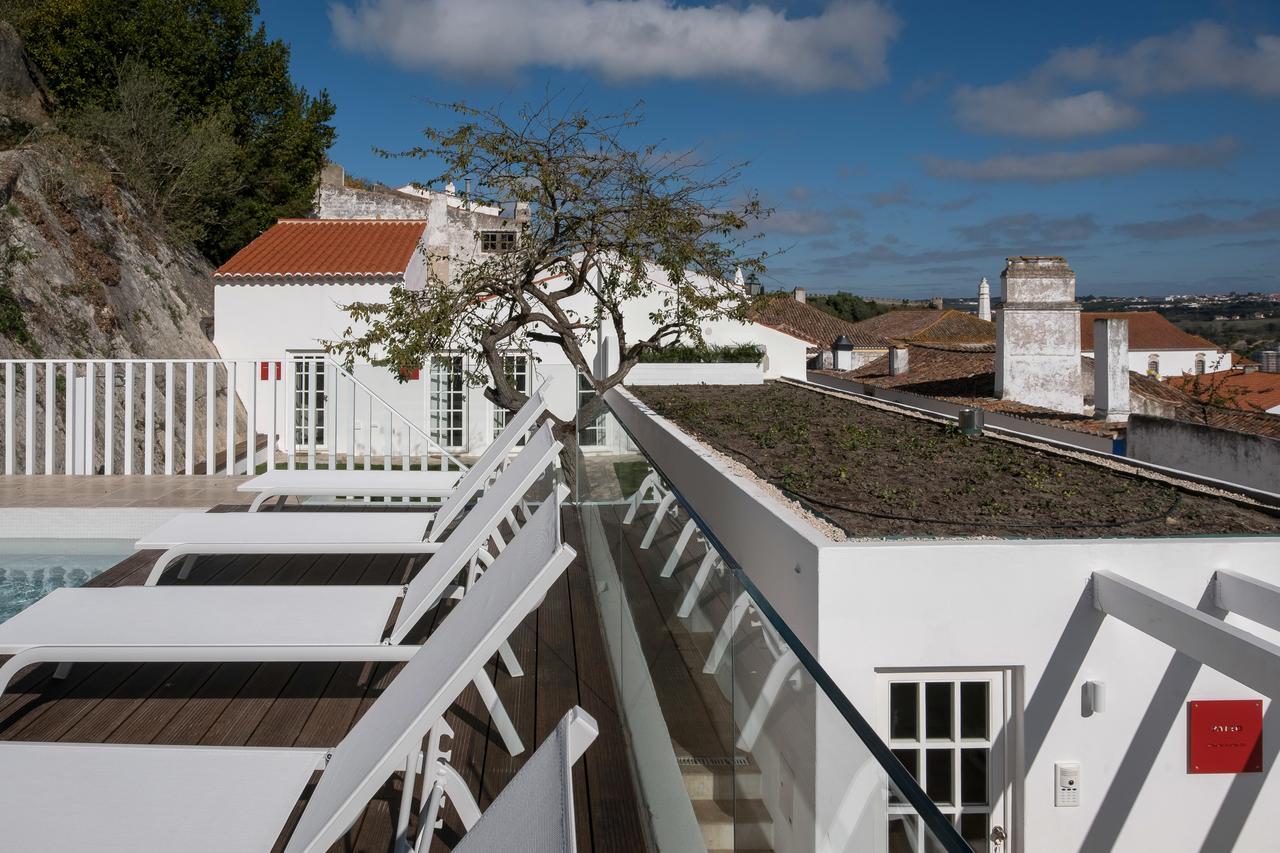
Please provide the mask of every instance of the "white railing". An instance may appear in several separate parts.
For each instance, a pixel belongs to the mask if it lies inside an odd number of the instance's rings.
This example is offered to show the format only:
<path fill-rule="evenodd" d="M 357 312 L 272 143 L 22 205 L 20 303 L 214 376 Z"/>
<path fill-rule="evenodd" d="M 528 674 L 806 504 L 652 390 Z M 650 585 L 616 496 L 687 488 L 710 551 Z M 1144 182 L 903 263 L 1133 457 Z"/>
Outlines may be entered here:
<path fill-rule="evenodd" d="M 465 469 L 463 465 L 420 426 L 360 380 L 324 356 L 285 356 L 262 359 L 70 359 L 0 360 L 3 418 L 0 428 L 4 475 L 66 474 L 245 474 L 264 464 L 294 467 Z"/>

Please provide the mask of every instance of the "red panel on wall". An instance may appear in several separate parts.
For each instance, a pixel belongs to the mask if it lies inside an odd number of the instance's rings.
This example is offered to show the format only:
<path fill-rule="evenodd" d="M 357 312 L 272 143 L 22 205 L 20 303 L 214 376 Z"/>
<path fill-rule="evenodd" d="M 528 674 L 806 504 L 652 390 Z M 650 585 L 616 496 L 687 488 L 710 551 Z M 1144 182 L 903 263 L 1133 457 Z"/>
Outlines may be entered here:
<path fill-rule="evenodd" d="M 268 381 L 270 377 L 270 362 L 260 362 L 260 381 Z M 281 362 L 276 361 L 274 364 L 275 379 L 278 380 L 281 378 Z"/>
<path fill-rule="evenodd" d="M 1261 772 L 1263 768 L 1262 752 L 1263 738 L 1263 708 L 1261 700 L 1200 700 L 1188 702 L 1188 773 L 1226 773 Z"/>

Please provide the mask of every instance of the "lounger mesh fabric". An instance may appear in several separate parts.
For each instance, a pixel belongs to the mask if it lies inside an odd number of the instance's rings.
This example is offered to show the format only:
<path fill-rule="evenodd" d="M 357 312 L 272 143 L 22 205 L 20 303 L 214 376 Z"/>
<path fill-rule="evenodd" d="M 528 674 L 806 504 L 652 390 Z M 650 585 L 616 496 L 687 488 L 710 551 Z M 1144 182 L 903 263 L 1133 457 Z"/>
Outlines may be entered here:
<path fill-rule="evenodd" d="M 434 540 L 443 533 L 462 510 L 475 492 L 484 486 L 484 480 L 490 477 L 501 461 L 510 451 L 520 436 L 529 428 L 546 406 L 540 387 L 512 418 L 502 433 L 507 440 L 495 441 L 488 447 L 459 483 L 456 489 L 441 505 L 427 531 L 427 540 Z"/>
<path fill-rule="evenodd" d="M 321 853 L 342 834 L 392 772 L 403 768 L 406 755 L 420 748 L 422 739 L 471 679 L 477 667 L 483 666 L 522 617 L 536 606 L 575 555 L 572 549 L 558 544 L 558 502 L 547 500 L 429 639 L 423 650 L 410 661 L 347 736 L 322 775 L 285 853 Z"/>
<path fill-rule="evenodd" d="M 532 755 L 516 776 L 491 803 L 479 820 L 453 849 L 454 853 L 486 853 L 518 850 L 522 853 L 572 853 L 576 848 L 576 835 L 572 789 L 572 759 L 569 755 L 568 732 L 570 718 L 566 717 Z"/>
<path fill-rule="evenodd" d="M 515 506 L 546 469 L 561 446 L 554 441 L 549 424 L 544 424 L 512 463 L 452 532 L 407 589 L 391 637 L 393 642 L 399 642 L 437 600 L 440 582 L 451 581 L 489 536 L 507 510 Z"/>

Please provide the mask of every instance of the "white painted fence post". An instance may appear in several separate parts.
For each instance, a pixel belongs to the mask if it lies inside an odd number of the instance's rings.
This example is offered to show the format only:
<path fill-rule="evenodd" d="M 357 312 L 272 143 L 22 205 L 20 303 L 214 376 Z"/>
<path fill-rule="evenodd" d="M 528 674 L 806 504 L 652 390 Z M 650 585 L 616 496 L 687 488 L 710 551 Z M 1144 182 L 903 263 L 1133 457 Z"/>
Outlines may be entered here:
<path fill-rule="evenodd" d="M 207 361 L 205 367 L 206 403 L 205 456 L 206 476 L 213 476 L 215 472 L 216 395 L 216 367 L 214 361 Z"/>
<path fill-rule="evenodd" d="M 57 405 L 56 392 L 56 363 L 46 360 L 45 365 L 45 449 L 44 474 L 49 475 L 54 473 L 54 451 L 53 446 L 55 413 Z"/>
<path fill-rule="evenodd" d="M 280 378 L 279 373 L 281 362 L 271 362 L 268 368 L 270 387 L 271 410 L 270 427 L 271 431 L 268 441 L 268 470 L 274 469 L 275 465 L 274 456 L 277 446 L 280 441 L 279 432 L 279 418 L 280 396 L 279 392 Z"/>
<path fill-rule="evenodd" d="M 150 476 L 153 472 L 154 434 L 154 387 L 155 383 L 154 370 L 154 363 L 148 359 L 145 363 L 144 372 L 144 447 L 143 474 Z"/>
<path fill-rule="evenodd" d="M 227 378 L 226 417 L 226 461 L 225 470 L 227 476 L 234 476 L 235 470 L 235 427 L 236 375 L 236 361 L 226 362 Z"/>
<path fill-rule="evenodd" d="M 164 366 L 164 417 L 165 421 L 164 444 L 164 472 L 166 476 L 172 476 L 174 472 L 174 414 L 175 410 L 174 365 L 173 361 L 167 360 Z"/>
<path fill-rule="evenodd" d="M 250 362 L 249 389 L 247 403 L 246 475 L 256 473 L 256 441 L 258 433 L 257 428 L 257 406 L 256 401 L 258 381 L 258 362 L 255 360 Z"/>
<path fill-rule="evenodd" d="M 122 452 L 123 456 L 123 475 L 132 475 L 133 471 L 134 443 L 134 361 L 127 361 L 123 364 L 125 369 L 124 400 L 124 439 Z"/>
<path fill-rule="evenodd" d="M 15 457 L 13 421 L 14 417 L 14 392 L 15 372 L 13 363 L 8 361 L 5 365 L 5 399 L 4 410 L 5 424 L 4 428 L 5 444 L 5 460 L 4 464 L 6 476 L 14 474 Z"/>
<path fill-rule="evenodd" d="M 316 467 L 316 418 L 317 386 L 316 359 L 307 358 L 304 362 L 306 372 L 308 393 L 307 406 L 308 469 L 313 471 Z"/>
<path fill-rule="evenodd" d="M 286 382 L 284 410 L 285 414 L 285 428 L 287 432 L 287 437 L 285 445 L 287 449 L 287 469 L 293 471 L 296 467 L 297 407 L 297 361 L 289 357 L 286 361 Z"/>
<path fill-rule="evenodd" d="M 113 475 L 114 453 L 114 365 L 113 361 L 106 361 L 104 370 L 104 474 L 108 476 Z"/>
<path fill-rule="evenodd" d="M 95 466 L 96 412 L 96 379 L 95 364 L 92 360 L 86 363 L 85 388 L 85 414 L 84 423 L 85 427 L 84 448 L 84 469 L 82 473 L 93 476 L 96 472 Z"/>
<path fill-rule="evenodd" d="M 191 360 L 185 363 L 185 392 L 184 457 L 184 473 L 188 476 L 194 475 L 194 399 L 195 395 L 194 364 Z"/>
<path fill-rule="evenodd" d="M 65 373 L 64 394 L 64 458 L 63 469 L 65 474 L 72 474 L 81 473 L 77 470 L 76 461 L 76 454 L 77 424 L 75 399 L 76 395 L 75 386 L 75 367 L 73 361 L 65 361 L 64 366 Z"/>
<path fill-rule="evenodd" d="M 34 438 L 35 398 L 37 389 L 35 363 L 29 360 L 25 367 L 25 385 L 24 389 L 25 405 L 25 427 L 24 474 L 31 476 L 35 473 L 34 459 L 35 443 Z"/>

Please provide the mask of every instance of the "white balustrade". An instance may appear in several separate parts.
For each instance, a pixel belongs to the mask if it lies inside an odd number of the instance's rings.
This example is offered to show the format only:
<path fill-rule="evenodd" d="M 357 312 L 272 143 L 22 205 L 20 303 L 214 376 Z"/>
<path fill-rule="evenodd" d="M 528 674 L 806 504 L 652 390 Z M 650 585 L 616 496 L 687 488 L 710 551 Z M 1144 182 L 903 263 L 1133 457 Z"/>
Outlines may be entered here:
<path fill-rule="evenodd" d="M 286 356 L 242 361 L 215 359 L 112 359 L 0 360 L 3 406 L 1 429 L 4 474 L 135 474 L 224 474 L 253 473 L 259 461 L 259 442 L 265 433 L 268 465 L 340 468 L 410 466 L 448 470 L 465 468 L 458 459 L 437 443 L 408 412 L 400 412 L 362 381 L 327 358 Z M 226 393 L 224 406 L 217 405 L 219 393 Z M 35 425 L 43 417 L 43 432 Z M 203 393 L 204 407 L 196 400 Z"/>

